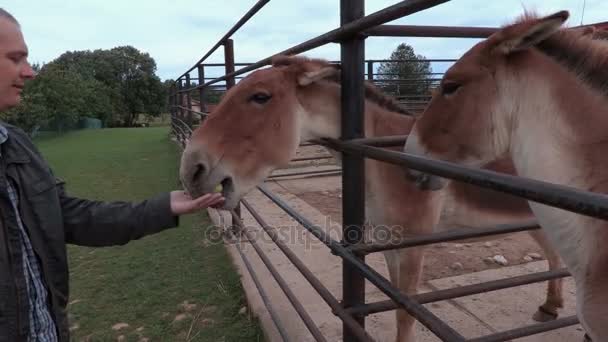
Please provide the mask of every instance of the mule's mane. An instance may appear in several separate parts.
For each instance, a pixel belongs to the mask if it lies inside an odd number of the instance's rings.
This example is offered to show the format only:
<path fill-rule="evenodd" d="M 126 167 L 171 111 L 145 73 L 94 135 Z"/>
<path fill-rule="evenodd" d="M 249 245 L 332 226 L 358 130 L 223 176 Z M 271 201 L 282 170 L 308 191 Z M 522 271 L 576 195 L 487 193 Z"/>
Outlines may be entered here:
<path fill-rule="evenodd" d="M 385 109 L 402 114 L 413 116 L 413 114 L 405 109 L 392 97 L 384 93 L 375 85 L 367 80 L 364 82 L 365 98 Z M 341 66 L 329 62 L 323 59 L 318 59 L 301 56 L 278 56 L 273 59 L 273 66 L 281 66 L 298 65 L 305 70 L 310 71 L 313 71 L 309 69 L 314 69 L 326 67 L 333 67 L 338 68 Z M 335 83 L 340 84 L 340 74 L 336 72 L 335 76 L 326 78 L 325 80 Z"/>
<path fill-rule="evenodd" d="M 580 27 L 576 28 L 562 28 L 554 34 L 540 43 L 536 45 L 537 50 L 552 58 L 564 67 L 578 76 L 578 78 L 604 94 L 608 94 L 608 44 L 605 40 L 608 34 L 590 27 Z M 535 13 L 527 12 L 515 22 L 522 23 L 539 18 Z"/>

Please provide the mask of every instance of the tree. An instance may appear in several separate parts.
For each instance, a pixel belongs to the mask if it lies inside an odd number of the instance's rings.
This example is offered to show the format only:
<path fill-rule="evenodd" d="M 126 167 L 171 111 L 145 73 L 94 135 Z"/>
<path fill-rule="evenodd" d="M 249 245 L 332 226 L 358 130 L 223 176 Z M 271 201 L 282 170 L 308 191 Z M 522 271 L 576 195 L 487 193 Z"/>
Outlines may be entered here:
<path fill-rule="evenodd" d="M 155 75 L 157 67 L 154 60 L 148 53 L 143 53 L 131 46 L 120 46 L 109 50 L 103 50 L 66 52 L 51 63 L 55 64 L 63 70 L 70 70 L 88 79 L 94 79 L 106 86 L 104 93 L 114 109 L 112 115 L 105 119 L 111 121 L 109 125 L 132 126 L 140 113 L 157 117 L 166 106 L 166 95 L 159 77 Z"/>
<path fill-rule="evenodd" d="M 416 55 L 414 49 L 409 45 L 405 43 L 400 43 L 392 53 L 390 57 L 391 62 L 385 62 L 380 64 L 375 78 L 379 80 L 378 84 L 383 90 L 396 96 L 413 95 L 427 95 L 432 82 L 431 77 L 432 70 L 429 62 L 423 55 Z"/>

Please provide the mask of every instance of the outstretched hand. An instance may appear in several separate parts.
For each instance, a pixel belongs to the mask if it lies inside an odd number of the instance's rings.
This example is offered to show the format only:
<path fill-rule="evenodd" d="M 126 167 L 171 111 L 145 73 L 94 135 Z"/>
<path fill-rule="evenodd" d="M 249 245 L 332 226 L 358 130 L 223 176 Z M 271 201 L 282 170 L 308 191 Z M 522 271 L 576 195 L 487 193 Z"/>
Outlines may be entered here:
<path fill-rule="evenodd" d="M 194 199 L 184 191 L 172 191 L 170 194 L 170 200 L 171 210 L 174 215 L 181 215 L 193 213 L 209 207 L 218 207 L 222 205 L 225 200 L 220 193 L 210 193 Z"/>

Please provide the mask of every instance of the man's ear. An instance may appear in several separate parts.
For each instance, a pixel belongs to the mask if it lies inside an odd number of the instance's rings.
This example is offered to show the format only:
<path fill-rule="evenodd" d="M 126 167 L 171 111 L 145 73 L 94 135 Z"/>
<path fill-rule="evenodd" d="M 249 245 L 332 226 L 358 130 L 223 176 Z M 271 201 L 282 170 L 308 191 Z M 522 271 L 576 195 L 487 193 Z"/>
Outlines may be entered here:
<path fill-rule="evenodd" d="M 299 86 L 306 86 L 323 79 L 325 79 L 339 76 L 340 70 L 333 66 L 326 66 L 314 71 L 310 71 L 302 72 L 297 78 Z"/>
<path fill-rule="evenodd" d="M 569 11 L 561 11 L 551 15 L 536 19 L 528 20 L 508 26 L 503 29 L 490 38 L 489 45 L 492 53 L 509 54 L 513 52 L 521 51 L 532 47 L 546 39 L 559 30 L 563 23 L 569 18 Z"/>

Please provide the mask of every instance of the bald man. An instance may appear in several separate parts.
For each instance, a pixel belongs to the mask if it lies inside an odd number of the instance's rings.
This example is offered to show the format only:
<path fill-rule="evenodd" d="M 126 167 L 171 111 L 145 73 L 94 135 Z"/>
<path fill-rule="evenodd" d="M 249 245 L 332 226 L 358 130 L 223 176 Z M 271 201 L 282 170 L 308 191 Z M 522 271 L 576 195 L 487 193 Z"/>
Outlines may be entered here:
<path fill-rule="evenodd" d="M 69 341 L 69 334 L 66 309 L 69 297 L 66 243 L 87 246 L 106 246 L 126 244 L 130 241 L 177 226 L 179 215 L 192 213 L 210 206 L 220 206 L 224 199 L 218 194 L 208 194 L 193 200 L 183 190 L 165 193 L 138 203 L 93 201 L 69 196 L 64 189 L 64 182 L 54 176 L 49 166 L 25 133 L 15 127 L 0 121 L 0 341 L 22 342 L 31 341 Z M 25 82 L 35 76 L 27 60 L 28 52 L 18 21 L 8 12 L 0 8 L 0 113 L 20 103 Z"/>

